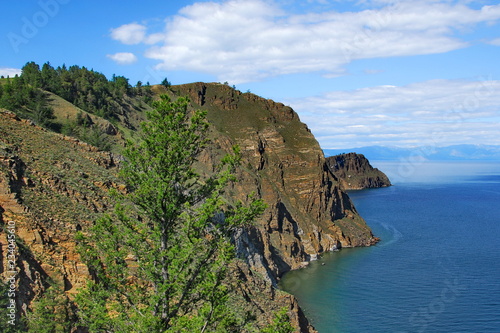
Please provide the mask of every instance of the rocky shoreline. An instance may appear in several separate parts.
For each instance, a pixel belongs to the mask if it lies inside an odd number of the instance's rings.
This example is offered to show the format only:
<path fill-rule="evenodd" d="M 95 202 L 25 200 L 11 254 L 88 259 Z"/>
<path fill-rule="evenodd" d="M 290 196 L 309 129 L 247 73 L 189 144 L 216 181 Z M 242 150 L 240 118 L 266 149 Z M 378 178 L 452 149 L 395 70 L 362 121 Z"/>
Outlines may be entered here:
<path fill-rule="evenodd" d="M 249 200 L 250 194 L 267 202 L 267 209 L 252 227 L 240 230 L 234 237 L 239 260 L 232 266 L 235 286 L 235 302 L 255 316 L 262 327 L 270 322 L 274 313 L 285 305 L 294 326 L 301 332 L 315 332 L 300 308 L 295 297 L 278 289 L 278 281 L 284 273 L 302 267 L 323 253 L 346 247 L 369 246 L 379 242 L 356 210 L 339 178 L 330 168 L 318 143 L 308 128 L 290 107 L 247 93 L 242 93 L 226 85 L 218 84 L 195 83 L 187 85 L 175 86 L 168 92 L 162 87 L 155 87 L 158 93 L 169 93 L 174 98 L 188 95 L 191 99 L 193 108 L 206 110 L 210 126 L 209 132 L 210 146 L 200 155 L 197 167 L 201 174 L 210 175 L 219 159 L 235 145 L 239 145 L 242 153 L 241 165 L 236 172 L 238 182 L 228 189 L 228 200 Z M 70 300 L 91 276 L 76 251 L 76 242 L 73 236 L 77 230 L 85 231 L 95 218 L 114 206 L 108 192 L 112 188 L 119 190 L 123 187 L 116 176 L 119 166 L 118 157 L 76 139 L 48 131 L 7 112 L 1 112 L 0 120 L 2 156 L 0 165 L 3 172 L 0 181 L 0 208 L 2 221 L 16 220 L 17 235 L 25 245 L 19 254 L 18 307 L 23 315 L 29 312 L 32 301 L 45 293 L 52 283 L 62 286 L 64 292 Z M 0 253 L 3 275 L 7 271 L 5 253 Z M 0 235 L 0 246 L 6 246 L 6 234 L 2 231 Z M 64 103 L 65 110 L 70 109 L 69 103 Z"/>

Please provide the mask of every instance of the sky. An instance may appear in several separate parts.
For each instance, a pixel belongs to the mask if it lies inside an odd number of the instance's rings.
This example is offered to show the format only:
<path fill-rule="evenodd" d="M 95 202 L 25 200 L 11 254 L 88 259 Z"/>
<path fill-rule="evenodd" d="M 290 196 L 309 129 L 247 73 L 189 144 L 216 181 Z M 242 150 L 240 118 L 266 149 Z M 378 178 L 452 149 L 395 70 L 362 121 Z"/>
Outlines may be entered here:
<path fill-rule="evenodd" d="M 323 148 L 351 148 L 375 145 L 404 147 L 467 144 L 500 145 L 500 5 L 497 1 L 407 0 L 366 0 L 348 1 L 326 0 L 238 0 L 186 1 L 144 0 L 140 1 L 52 0 L 1 1 L 0 42 L 0 75 L 16 75 L 27 62 L 50 63 L 55 67 L 63 64 L 84 66 L 102 73 L 110 78 L 113 74 L 126 76 L 134 86 L 139 81 L 158 84 L 166 77 L 173 85 L 201 81 L 227 83 L 244 92 L 250 92 L 291 106 L 312 131 Z"/>

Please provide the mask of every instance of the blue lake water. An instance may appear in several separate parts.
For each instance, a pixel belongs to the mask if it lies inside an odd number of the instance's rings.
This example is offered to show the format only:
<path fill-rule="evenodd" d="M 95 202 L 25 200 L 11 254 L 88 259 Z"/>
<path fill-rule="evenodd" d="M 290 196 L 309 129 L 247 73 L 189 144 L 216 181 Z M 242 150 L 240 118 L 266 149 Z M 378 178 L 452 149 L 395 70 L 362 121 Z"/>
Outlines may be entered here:
<path fill-rule="evenodd" d="M 282 288 L 296 295 L 307 316 L 320 333 L 343 332 L 500 332 L 500 163 L 445 163 L 427 162 L 417 165 L 404 165 L 397 163 L 371 163 L 389 175 L 394 187 L 349 192 L 359 212 L 382 241 L 374 247 L 348 249 L 326 254 L 307 268 L 286 274 L 281 283 Z"/>

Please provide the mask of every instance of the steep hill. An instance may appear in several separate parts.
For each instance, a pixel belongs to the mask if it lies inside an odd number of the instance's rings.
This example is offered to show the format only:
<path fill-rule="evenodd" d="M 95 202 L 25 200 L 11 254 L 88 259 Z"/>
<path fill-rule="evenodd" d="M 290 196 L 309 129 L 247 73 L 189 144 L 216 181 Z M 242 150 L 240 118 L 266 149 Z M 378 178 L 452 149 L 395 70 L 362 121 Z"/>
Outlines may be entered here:
<path fill-rule="evenodd" d="M 195 83 L 167 88 L 160 86 L 152 87 L 154 94 L 167 93 L 173 97 L 189 95 L 193 108 L 207 110 L 210 123 L 210 146 L 200 155 L 198 168 L 201 173 L 210 174 L 216 162 L 236 144 L 242 148 L 243 160 L 237 174 L 239 182 L 228 192 L 232 198 L 245 201 L 252 192 L 267 203 L 268 208 L 253 227 L 240 231 L 234 236 L 239 258 L 233 267 L 235 283 L 239 285 L 234 299 L 263 325 L 269 321 L 271 314 L 282 306 L 287 306 L 293 321 L 302 333 L 314 331 L 302 313 L 294 297 L 277 289 L 277 282 L 284 272 L 302 267 L 322 253 L 343 247 L 368 246 L 377 241 L 328 167 L 318 143 L 307 127 L 290 107 L 247 93 L 243 93 L 221 84 Z M 73 137 L 51 132 L 4 110 L 0 114 L 0 166 L 2 170 L 0 185 L 1 222 L 15 221 L 17 234 L 23 246 L 18 248 L 19 288 L 18 309 L 27 312 L 32 301 L 47 291 L 51 281 L 59 284 L 70 299 L 90 276 L 88 271 L 76 253 L 73 235 L 78 230 L 84 230 L 101 214 L 109 210 L 114 204 L 107 191 L 112 188 L 122 191 L 124 187 L 116 176 L 121 157 L 115 153 L 106 152 Z M 126 138 L 135 138 L 138 123 L 144 118 L 143 112 L 147 107 L 126 109 L 117 121 L 112 122 L 80 109 L 56 95 L 50 95 L 50 103 L 54 109 L 55 121 L 68 121 L 80 114 L 101 128 L 112 152 L 118 151 Z M 7 273 L 6 252 L 0 252 L 2 275 Z M 1 248 L 7 247 L 7 236 L 4 230 L 0 235 Z M 128 99 L 120 105 L 135 103 L 132 97 L 123 97 Z"/>
<path fill-rule="evenodd" d="M 350 190 L 357 189 L 374 188 L 391 186 L 391 183 L 388 177 L 381 171 L 372 167 L 368 160 L 363 154 L 350 153 L 332 156 L 326 158 L 326 163 L 330 169 L 339 180 L 344 189 Z"/>
<path fill-rule="evenodd" d="M 101 214 L 107 211 L 113 204 L 108 192 L 112 188 L 124 190 L 116 178 L 117 164 L 116 156 L 111 153 L 100 151 L 95 147 L 74 138 L 54 133 L 35 125 L 30 121 L 21 119 L 11 112 L 0 110 L 0 221 L 3 229 L 0 233 L 0 246 L 1 272 L 4 278 L 9 276 L 7 261 L 8 236 L 5 227 L 12 220 L 15 225 L 15 233 L 18 238 L 15 267 L 17 271 L 17 291 L 16 298 L 18 315 L 25 315 L 33 300 L 44 294 L 51 285 L 57 285 L 71 298 L 90 276 L 86 267 L 81 261 L 75 250 L 76 244 L 74 237 L 75 232 L 86 228 Z"/>

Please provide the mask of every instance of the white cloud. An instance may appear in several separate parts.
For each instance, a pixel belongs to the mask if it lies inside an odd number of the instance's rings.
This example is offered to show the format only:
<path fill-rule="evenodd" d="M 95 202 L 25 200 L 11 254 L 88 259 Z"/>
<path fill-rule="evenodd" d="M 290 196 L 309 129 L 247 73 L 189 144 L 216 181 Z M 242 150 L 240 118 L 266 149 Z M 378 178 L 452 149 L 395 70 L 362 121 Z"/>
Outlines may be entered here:
<path fill-rule="evenodd" d="M 385 72 L 383 70 L 371 69 L 365 69 L 363 72 L 368 75 L 373 75 Z"/>
<path fill-rule="evenodd" d="M 302 121 L 306 122 L 324 148 L 346 148 L 378 144 L 406 146 L 423 145 L 444 145 L 462 143 L 500 144 L 500 107 L 500 96 L 498 92 L 500 88 L 500 82 L 489 78 L 480 78 L 476 81 L 464 80 L 435 80 L 417 83 L 405 86 L 380 86 L 347 91 L 335 91 L 320 96 L 287 101 L 299 114 Z"/>
<path fill-rule="evenodd" d="M 132 53 L 126 52 L 121 52 L 123 53 L 109 54 L 106 56 L 111 59 L 117 63 L 121 65 L 128 65 L 136 62 L 137 61 L 137 57 Z"/>
<path fill-rule="evenodd" d="M 22 73 L 21 69 L 4 67 L 0 67 L 0 76 L 9 77 L 14 77 L 16 74 L 19 75 Z"/>
<path fill-rule="evenodd" d="M 497 46 L 500 46 L 500 38 L 499 38 L 489 41 L 489 44 Z"/>
<path fill-rule="evenodd" d="M 428 1 L 405 1 L 386 4 L 375 9 L 352 12 L 329 12 L 298 15 L 285 13 L 283 9 L 262 0 L 231 0 L 220 3 L 202 2 L 183 8 L 179 14 L 168 20 L 164 33 L 147 36 L 145 26 L 133 22 L 113 30 L 112 37 L 127 44 L 148 43 L 160 43 L 146 50 L 145 57 L 160 60 L 159 69 L 168 70 L 185 70 L 203 72 L 217 76 L 219 80 L 237 83 L 259 80 L 268 77 L 286 74 L 319 71 L 330 77 L 343 73 L 345 64 L 357 59 L 442 53 L 468 46 L 459 36 L 460 31 L 464 31 L 479 23 L 493 23 L 500 18 L 500 5 L 490 6 L 474 9 L 460 3 Z"/>
<path fill-rule="evenodd" d="M 137 44 L 144 42 L 146 35 L 146 26 L 135 23 L 129 23 L 131 24 L 126 24 L 114 29 L 111 29 L 111 37 L 115 40 L 117 40 L 124 44 L 130 45 Z"/>

